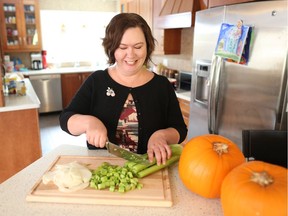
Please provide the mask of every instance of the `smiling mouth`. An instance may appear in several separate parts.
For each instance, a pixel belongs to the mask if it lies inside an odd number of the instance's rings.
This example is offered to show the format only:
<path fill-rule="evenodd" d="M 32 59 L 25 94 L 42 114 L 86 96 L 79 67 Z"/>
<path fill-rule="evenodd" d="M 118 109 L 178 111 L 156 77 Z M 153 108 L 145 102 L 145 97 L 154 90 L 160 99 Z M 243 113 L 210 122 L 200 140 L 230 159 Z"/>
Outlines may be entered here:
<path fill-rule="evenodd" d="M 133 61 L 125 61 L 128 65 L 132 65 L 136 64 L 137 60 Z"/>

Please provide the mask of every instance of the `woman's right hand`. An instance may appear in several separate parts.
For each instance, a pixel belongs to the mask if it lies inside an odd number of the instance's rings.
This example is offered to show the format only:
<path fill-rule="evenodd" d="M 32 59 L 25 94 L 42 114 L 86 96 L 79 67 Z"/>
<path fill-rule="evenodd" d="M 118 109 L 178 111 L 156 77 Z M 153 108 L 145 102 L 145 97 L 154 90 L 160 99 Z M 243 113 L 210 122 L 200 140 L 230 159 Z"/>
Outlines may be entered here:
<path fill-rule="evenodd" d="M 93 116 L 89 115 L 84 115 L 76 114 L 72 116 L 71 116 L 69 120 L 68 121 L 68 129 L 71 134 L 76 135 L 80 135 L 84 133 L 86 134 L 86 138 L 89 144 L 93 145 L 96 147 L 100 148 L 104 148 L 107 141 L 107 130 L 104 124 L 97 118 Z"/>
<path fill-rule="evenodd" d="M 90 118 L 92 119 L 88 122 L 86 130 L 86 138 L 89 144 L 93 145 L 96 147 L 100 148 L 104 148 L 107 141 L 107 130 L 103 123 L 98 119 L 96 118 Z"/>

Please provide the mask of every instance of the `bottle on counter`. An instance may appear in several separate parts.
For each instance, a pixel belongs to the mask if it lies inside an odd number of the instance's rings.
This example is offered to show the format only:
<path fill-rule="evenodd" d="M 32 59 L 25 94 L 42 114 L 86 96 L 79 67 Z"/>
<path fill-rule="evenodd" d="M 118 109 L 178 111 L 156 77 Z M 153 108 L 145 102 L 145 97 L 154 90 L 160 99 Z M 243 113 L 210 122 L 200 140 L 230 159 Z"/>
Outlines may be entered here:
<path fill-rule="evenodd" d="M 2 82 L 3 88 L 3 92 L 4 96 L 8 96 L 9 92 L 8 87 L 8 82 L 7 82 L 5 77 L 4 76 L 2 81 L 3 83 Z"/>
<path fill-rule="evenodd" d="M 42 53 L 42 65 L 43 69 L 46 69 L 47 67 L 47 58 L 46 60 L 47 51 L 46 50 L 42 50 L 41 55 Z"/>

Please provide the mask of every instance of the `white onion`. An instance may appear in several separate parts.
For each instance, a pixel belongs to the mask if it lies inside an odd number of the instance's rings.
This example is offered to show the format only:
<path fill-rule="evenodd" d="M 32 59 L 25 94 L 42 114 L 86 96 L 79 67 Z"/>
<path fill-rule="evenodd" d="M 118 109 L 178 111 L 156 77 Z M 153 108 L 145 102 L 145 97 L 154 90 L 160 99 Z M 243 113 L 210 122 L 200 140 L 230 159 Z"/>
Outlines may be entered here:
<path fill-rule="evenodd" d="M 89 186 L 89 182 L 91 178 L 92 174 L 90 170 L 84 166 L 83 166 L 76 162 L 72 162 L 66 164 L 60 165 L 56 165 L 55 169 L 56 170 L 47 172 L 43 177 L 42 180 L 44 184 L 48 184 L 51 180 L 58 187 L 59 191 L 66 192 L 71 192 L 84 189 Z"/>

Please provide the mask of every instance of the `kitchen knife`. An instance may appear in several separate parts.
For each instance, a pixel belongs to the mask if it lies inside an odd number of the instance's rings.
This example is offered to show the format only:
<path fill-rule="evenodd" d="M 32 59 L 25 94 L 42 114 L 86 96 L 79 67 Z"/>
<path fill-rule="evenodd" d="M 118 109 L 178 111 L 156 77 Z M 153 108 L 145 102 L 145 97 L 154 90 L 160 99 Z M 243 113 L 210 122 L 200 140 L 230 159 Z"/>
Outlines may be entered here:
<path fill-rule="evenodd" d="M 150 161 L 148 159 L 144 158 L 140 155 L 129 151 L 122 148 L 117 145 L 114 144 L 108 141 L 106 143 L 106 147 L 109 153 L 121 158 L 125 159 L 126 160 L 141 164 L 148 165 L 150 164 Z"/>

